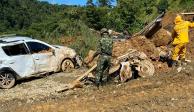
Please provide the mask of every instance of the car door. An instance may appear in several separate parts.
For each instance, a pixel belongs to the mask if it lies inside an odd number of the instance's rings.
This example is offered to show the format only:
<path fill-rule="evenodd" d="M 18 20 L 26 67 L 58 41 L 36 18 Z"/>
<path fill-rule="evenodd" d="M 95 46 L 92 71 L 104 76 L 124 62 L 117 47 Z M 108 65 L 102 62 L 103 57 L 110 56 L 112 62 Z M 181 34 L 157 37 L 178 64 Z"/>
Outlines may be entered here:
<path fill-rule="evenodd" d="M 24 43 L 12 43 L 7 45 L 2 47 L 2 48 L 7 56 L 8 56 L 6 63 L 6 65 L 7 65 L 12 69 L 21 77 L 25 77 L 35 73 L 35 69 L 34 62 L 32 56 L 29 52 L 29 51 Z"/>
<path fill-rule="evenodd" d="M 56 59 L 52 51 L 54 51 L 52 50 L 54 49 L 49 46 L 45 44 L 39 42 L 29 41 L 31 42 L 26 42 L 27 45 L 30 50 L 31 53 L 34 60 L 35 66 L 35 70 L 37 73 L 48 72 L 54 71 L 54 70 L 56 66 L 53 66 L 55 59 Z"/>

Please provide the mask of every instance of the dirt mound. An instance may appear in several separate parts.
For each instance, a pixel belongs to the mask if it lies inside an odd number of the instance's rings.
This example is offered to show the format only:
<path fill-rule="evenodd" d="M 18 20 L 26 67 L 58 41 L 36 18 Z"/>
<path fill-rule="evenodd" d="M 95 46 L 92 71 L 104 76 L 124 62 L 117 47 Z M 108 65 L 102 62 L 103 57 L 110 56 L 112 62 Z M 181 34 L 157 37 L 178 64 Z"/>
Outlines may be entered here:
<path fill-rule="evenodd" d="M 187 46 L 187 58 L 190 59 L 194 59 L 194 54 L 193 56 L 194 52 L 194 28 L 192 28 L 189 33 L 190 42 L 189 43 Z"/>
<path fill-rule="evenodd" d="M 70 45 L 76 41 L 76 38 L 74 37 L 62 37 L 60 41 L 61 41 L 62 44 L 66 46 Z"/>
<path fill-rule="evenodd" d="M 181 15 L 181 14 L 177 12 L 178 13 L 174 12 L 167 12 L 164 16 L 162 20 L 162 27 L 167 30 L 171 32 L 172 32 L 174 24 L 174 21 L 177 14 L 180 14 L 184 20 L 189 21 L 193 21 L 194 15 Z"/>
<path fill-rule="evenodd" d="M 152 37 L 152 40 L 156 47 L 164 46 L 168 45 L 168 44 L 171 40 L 171 33 L 168 31 L 164 29 L 160 29 L 159 31 L 155 33 Z"/>
<path fill-rule="evenodd" d="M 138 36 L 140 37 L 135 37 L 129 40 L 125 41 L 123 41 L 115 42 L 113 48 L 113 56 L 116 57 L 120 56 L 128 52 L 128 49 L 135 49 L 139 51 L 140 52 L 144 52 L 147 56 L 150 60 L 151 59 L 153 64 L 154 64 L 156 72 L 155 71 L 156 75 L 159 74 L 167 72 L 171 70 L 172 69 L 168 67 L 167 63 L 165 63 L 157 61 L 159 58 L 160 52 L 161 54 L 161 50 L 160 50 L 156 47 L 152 41 L 143 36 Z M 167 52 L 161 48 L 166 46 L 161 46 L 160 49 L 162 49 L 163 52 Z"/>
<path fill-rule="evenodd" d="M 135 49 L 141 52 L 144 52 L 149 58 L 155 56 L 159 55 L 158 54 L 158 52 L 155 46 L 150 40 L 143 36 L 138 36 L 126 41 L 123 41 L 115 42 L 113 46 L 113 56 L 116 57 L 121 56 L 123 54 L 127 53 L 128 49 Z"/>
<path fill-rule="evenodd" d="M 172 12 L 167 12 L 163 18 L 162 21 L 162 27 L 167 30 L 171 32 L 173 31 L 174 24 L 174 20 L 176 16 L 176 13 Z"/>

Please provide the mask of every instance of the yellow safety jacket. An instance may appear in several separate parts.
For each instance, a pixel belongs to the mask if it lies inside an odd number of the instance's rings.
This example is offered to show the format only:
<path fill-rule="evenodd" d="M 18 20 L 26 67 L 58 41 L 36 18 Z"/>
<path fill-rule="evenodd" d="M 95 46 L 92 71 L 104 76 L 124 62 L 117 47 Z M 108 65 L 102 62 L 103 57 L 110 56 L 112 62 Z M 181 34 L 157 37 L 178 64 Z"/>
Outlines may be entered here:
<path fill-rule="evenodd" d="M 188 31 L 189 33 L 189 27 L 194 27 L 194 23 L 190 23 L 192 22 L 182 20 L 181 16 L 177 16 L 175 20 L 175 25 L 174 30 L 176 34 L 174 37 L 174 40 L 172 44 L 174 45 L 181 44 L 185 44 L 189 42 L 189 36 Z"/>

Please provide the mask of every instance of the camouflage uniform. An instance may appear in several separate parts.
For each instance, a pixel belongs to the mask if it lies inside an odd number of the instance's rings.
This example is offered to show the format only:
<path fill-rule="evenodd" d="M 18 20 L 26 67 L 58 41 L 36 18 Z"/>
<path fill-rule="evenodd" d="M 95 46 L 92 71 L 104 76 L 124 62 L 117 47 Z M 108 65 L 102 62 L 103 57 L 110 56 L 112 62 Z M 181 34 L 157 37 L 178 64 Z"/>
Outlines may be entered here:
<path fill-rule="evenodd" d="M 97 62 L 96 77 L 96 83 L 98 87 L 100 83 L 101 85 L 102 83 L 103 82 L 107 82 L 108 80 L 108 76 L 109 70 L 111 63 L 112 50 L 113 46 L 113 42 L 112 38 L 108 37 L 110 36 L 106 34 L 105 35 L 103 34 L 101 39 L 100 39 L 97 51 L 97 53 L 95 53 L 100 55 L 99 58 Z"/>

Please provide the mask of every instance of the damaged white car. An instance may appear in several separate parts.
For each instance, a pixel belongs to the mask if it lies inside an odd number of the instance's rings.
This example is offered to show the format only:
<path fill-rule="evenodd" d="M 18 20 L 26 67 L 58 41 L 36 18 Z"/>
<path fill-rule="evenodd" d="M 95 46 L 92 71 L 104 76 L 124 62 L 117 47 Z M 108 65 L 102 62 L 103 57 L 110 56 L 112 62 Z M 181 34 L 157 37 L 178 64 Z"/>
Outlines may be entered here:
<path fill-rule="evenodd" d="M 3 88 L 10 88 L 14 86 L 17 80 L 35 75 L 37 75 L 51 72 L 68 71 L 76 67 L 77 66 L 81 66 L 82 62 L 80 58 L 77 54 L 73 49 L 67 47 L 54 45 L 50 45 L 44 42 L 34 39 L 28 37 L 16 36 L 5 36 L 2 38 L 0 38 L 0 57 L 1 55 L 0 62 L 0 87 Z"/>

